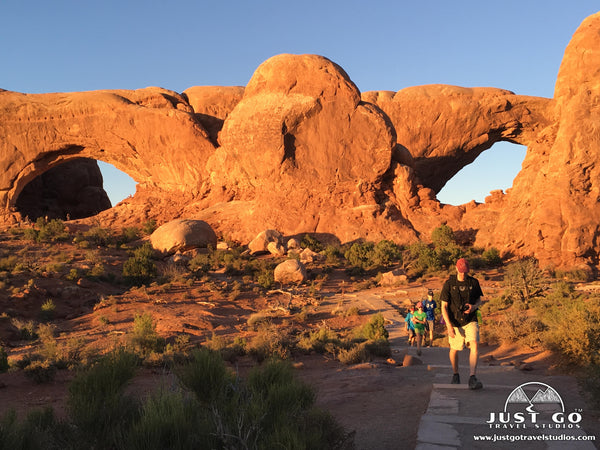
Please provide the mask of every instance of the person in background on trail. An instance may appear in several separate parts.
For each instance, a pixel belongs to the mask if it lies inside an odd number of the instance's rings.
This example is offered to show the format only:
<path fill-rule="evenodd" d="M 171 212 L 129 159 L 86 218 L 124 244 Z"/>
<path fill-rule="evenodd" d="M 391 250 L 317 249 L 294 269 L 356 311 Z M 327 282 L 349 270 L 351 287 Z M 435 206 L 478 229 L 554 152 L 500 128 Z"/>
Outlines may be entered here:
<path fill-rule="evenodd" d="M 426 330 L 425 329 L 427 321 L 426 318 L 426 314 L 423 310 L 422 302 L 418 302 L 416 306 L 416 310 L 413 314 L 412 320 L 414 325 L 416 335 L 417 347 L 417 355 L 421 356 L 421 348 L 423 344 L 423 338 Z"/>
<path fill-rule="evenodd" d="M 411 347 L 414 343 L 415 339 L 415 328 L 412 320 L 414 311 L 414 306 L 411 305 L 409 308 L 409 311 L 405 317 L 406 326 L 406 330 L 408 335 L 408 342 Z"/>
<path fill-rule="evenodd" d="M 433 344 L 434 333 L 435 315 L 435 309 L 437 308 L 437 304 L 434 299 L 434 295 L 433 290 L 429 289 L 427 294 L 427 298 L 422 302 L 424 311 L 426 313 L 427 327 L 429 334 L 429 342 L 428 347 L 431 347 Z"/>
<path fill-rule="evenodd" d="M 482 291 L 477 279 L 469 275 L 469 265 L 467 259 L 461 258 L 456 263 L 457 274 L 450 276 L 443 286 L 440 296 L 442 314 L 447 328 L 450 347 L 449 356 L 454 373 L 451 384 L 460 384 L 460 380 L 458 364 L 458 352 L 462 350 L 466 343 L 470 350 L 469 363 L 470 368 L 469 389 L 481 389 L 483 386 L 476 376 L 478 356 L 479 328 L 477 318 L 477 311 L 481 303 Z"/>

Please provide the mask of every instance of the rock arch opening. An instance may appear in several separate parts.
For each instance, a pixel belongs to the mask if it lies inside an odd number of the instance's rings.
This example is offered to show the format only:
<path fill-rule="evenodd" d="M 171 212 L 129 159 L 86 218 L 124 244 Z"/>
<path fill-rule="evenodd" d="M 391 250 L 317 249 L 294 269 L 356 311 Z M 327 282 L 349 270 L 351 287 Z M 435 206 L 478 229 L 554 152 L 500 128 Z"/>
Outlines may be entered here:
<path fill-rule="evenodd" d="M 121 201 L 126 198 L 135 194 L 137 182 L 126 173 L 118 169 L 111 164 L 102 161 L 98 161 L 98 165 L 102 174 L 104 184 L 104 188 L 113 206 L 117 205 Z"/>
<path fill-rule="evenodd" d="M 438 200 L 443 204 L 459 205 L 467 203 L 473 200 L 480 203 L 484 202 L 486 197 L 494 190 L 501 190 L 505 191 L 512 186 L 514 179 L 520 171 L 525 157 L 527 148 L 524 146 L 503 141 L 494 144 L 491 148 L 481 153 L 474 162 L 466 166 L 450 179 L 437 195 Z"/>
<path fill-rule="evenodd" d="M 110 191 L 118 202 L 129 195 L 120 193 L 118 189 L 133 181 L 133 189 L 135 193 L 135 181 L 109 164 L 89 158 L 70 159 L 59 165 L 52 167 L 29 182 L 23 189 L 16 200 L 15 207 L 22 217 L 26 217 L 33 221 L 40 217 L 46 217 L 50 219 L 73 220 L 94 216 L 116 204 L 110 196 L 106 187 L 106 180 L 111 187 Z M 101 167 L 106 168 L 108 176 L 104 176 Z"/>

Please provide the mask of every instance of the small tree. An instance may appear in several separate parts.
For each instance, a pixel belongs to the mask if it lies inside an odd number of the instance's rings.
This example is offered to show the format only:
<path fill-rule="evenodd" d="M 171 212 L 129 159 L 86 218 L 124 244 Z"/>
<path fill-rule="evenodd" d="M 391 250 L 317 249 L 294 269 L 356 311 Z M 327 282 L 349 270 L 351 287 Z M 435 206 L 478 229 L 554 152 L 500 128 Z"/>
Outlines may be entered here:
<path fill-rule="evenodd" d="M 509 265 L 504 276 L 504 285 L 508 294 L 513 300 L 517 300 L 522 302 L 526 305 L 534 298 L 540 295 L 544 288 L 544 284 L 543 273 L 539 267 L 537 261 L 533 258 L 525 258 Z"/>
<path fill-rule="evenodd" d="M 441 248 L 446 247 L 451 244 L 456 244 L 456 241 L 453 229 L 449 225 L 444 224 L 434 229 L 431 236 L 432 242 L 436 248 Z"/>

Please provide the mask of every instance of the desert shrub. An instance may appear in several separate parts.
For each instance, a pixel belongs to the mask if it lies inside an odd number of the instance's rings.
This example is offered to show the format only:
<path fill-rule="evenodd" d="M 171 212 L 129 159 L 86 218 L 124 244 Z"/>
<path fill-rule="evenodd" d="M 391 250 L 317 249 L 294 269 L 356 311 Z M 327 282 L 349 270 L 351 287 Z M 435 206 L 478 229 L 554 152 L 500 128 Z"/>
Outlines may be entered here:
<path fill-rule="evenodd" d="M 388 240 L 381 240 L 374 246 L 371 258 L 372 265 L 378 267 L 385 267 L 395 263 L 401 262 L 402 258 L 402 248 L 393 242 Z"/>
<path fill-rule="evenodd" d="M 363 338 L 367 340 L 377 340 L 382 339 L 387 340 L 389 336 L 389 332 L 385 328 L 385 319 L 381 313 L 377 313 L 364 325 L 359 330 L 357 337 Z"/>
<path fill-rule="evenodd" d="M 203 404 L 210 404 L 216 402 L 221 399 L 226 395 L 226 390 L 234 383 L 235 377 L 231 371 L 225 364 L 219 353 L 208 349 L 197 349 L 192 352 L 190 362 L 176 369 L 176 373 L 179 380 L 185 387 L 195 394 L 196 398 Z"/>
<path fill-rule="evenodd" d="M 212 268 L 212 264 L 211 255 L 203 253 L 199 253 L 192 258 L 188 263 L 188 267 L 191 272 L 195 275 L 200 277 L 208 273 Z"/>
<path fill-rule="evenodd" d="M 454 243 L 450 243 L 443 247 L 436 247 L 434 251 L 435 251 L 435 256 L 436 266 L 432 267 L 438 270 L 443 267 L 449 267 L 453 266 L 458 259 L 464 256 L 464 252 L 461 247 Z"/>
<path fill-rule="evenodd" d="M 456 244 L 456 241 L 453 229 L 449 225 L 444 224 L 436 228 L 432 232 L 431 237 L 433 245 L 440 248 L 445 247 L 451 244 Z"/>
<path fill-rule="evenodd" d="M 0 419 L 0 449 L 4 450 L 21 449 L 40 449 L 57 450 L 65 448 L 66 439 L 65 436 L 70 432 L 61 422 L 57 420 L 51 407 L 46 407 L 42 409 L 30 411 L 23 421 L 19 422 L 18 417 L 15 410 L 8 410 Z"/>
<path fill-rule="evenodd" d="M 146 243 L 134 250 L 133 255 L 123 264 L 123 274 L 125 278 L 133 284 L 141 284 L 146 283 L 153 279 L 157 274 L 157 269 L 156 265 L 152 259 L 154 255 L 154 251 L 150 243 Z"/>
<path fill-rule="evenodd" d="M 56 338 L 55 339 L 56 326 L 52 324 L 40 324 L 37 329 L 37 333 L 41 342 L 41 349 L 40 351 L 43 357 L 49 360 L 55 361 L 58 359 L 59 353 L 58 344 Z"/>
<path fill-rule="evenodd" d="M 504 286 L 508 295 L 512 297 L 515 301 L 519 301 L 527 305 L 534 298 L 540 295 L 543 291 L 545 283 L 542 270 L 540 269 L 536 260 L 532 258 L 524 258 L 507 266 L 504 276 Z"/>
<path fill-rule="evenodd" d="M 428 271 L 436 271 L 441 269 L 442 265 L 435 250 L 425 243 L 420 241 L 410 245 L 406 250 L 404 259 L 405 265 L 414 275 L 421 274 Z"/>
<path fill-rule="evenodd" d="M 63 241 L 68 238 L 68 234 L 65 227 L 64 222 L 58 219 L 54 219 L 47 221 L 41 217 L 36 220 L 36 225 L 38 229 L 37 234 L 36 241 L 40 242 Z"/>
<path fill-rule="evenodd" d="M 20 339 L 25 340 L 34 340 L 38 338 L 36 330 L 36 324 L 32 321 L 23 321 L 16 318 L 12 318 L 11 321 L 12 325 L 18 330 L 20 335 Z"/>
<path fill-rule="evenodd" d="M 378 338 L 380 339 L 369 340 L 364 343 L 365 350 L 371 355 L 377 357 L 389 357 L 391 354 L 391 346 L 389 340 L 386 338 Z"/>
<path fill-rule="evenodd" d="M 105 269 L 104 264 L 100 263 L 96 263 L 89 271 L 87 274 L 88 277 L 96 278 L 100 278 L 104 276 L 105 274 Z"/>
<path fill-rule="evenodd" d="M 496 267 L 502 265 L 502 260 L 500 256 L 500 251 L 495 248 L 491 248 L 487 249 L 483 252 L 482 257 L 486 266 L 490 267 Z"/>
<path fill-rule="evenodd" d="M 49 299 L 41 305 L 41 309 L 40 314 L 41 319 L 45 321 L 52 320 L 54 317 L 56 310 L 56 306 L 52 299 Z"/>
<path fill-rule="evenodd" d="M 157 391 L 151 394 L 140 408 L 139 417 L 127 431 L 123 448 L 135 450 L 191 449 L 198 448 L 215 448 L 215 439 L 210 435 L 213 431 L 211 424 L 206 418 L 207 414 L 194 399 L 186 395 L 180 390 L 173 390 L 162 387 Z"/>
<path fill-rule="evenodd" d="M 237 336 L 234 341 L 230 342 L 225 338 L 217 335 L 213 333 L 210 340 L 207 340 L 204 346 L 210 350 L 220 353 L 222 360 L 233 362 L 240 356 L 245 355 L 246 342 Z"/>
<path fill-rule="evenodd" d="M 544 342 L 550 349 L 557 351 L 565 357 L 569 363 L 584 366 L 592 364 L 600 364 L 600 306 L 596 298 L 587 299 L 573 291 L 569 291 L 559 284 L 551 294 L 552 302 L 545 302 L 539 309 L 543 321 L 548 328 L 544 336 Z"/>
<path fill-rule="evenodd" d="M 347 365 L 356 364 L 369 361 L 370 360 L 370 356 L 369 352 L 366 347 L 366 341 L 353 346 L 347 349 L 341 348 L 338 353 L 337 357 L 340 362 Z"/>
<path fill-rule="evenodd" d="M 77 374 L 69 386 L 69 392 L 67 402 L 69 416 L 80 434 L 86 438 L 88 448 L 120 448 L 116 444 L 121 438 L 122 430 L 133 421 L 137 410 L 137 404 L 132 398 L 124 394 L 124 390 L 128 382 L 133 378 L 137 365 L 137 356 L 120 348 L 98 359 L 93 365 Z M 96 447 L 95 443 L 103 443 Z"/>
<path fill-rule="evenodd" d="M 338 346 L 340 341 L 338 335 L 330 329 L 325 327 L 322 327 L 317 330 L 311 331 L 300 338 L 296 345 L 299 349 L 307 352 L 314 351 L 318 353 L 333 352 L 334 348 Z"/>
<path fill-rule="evenodd" d="M 305 234 L 302 239 L 300 244 L 302 248 L 308 248 L 313 251 L 317 253 L 319 253 L 325 249 L 325 245 L 319 241 L 319 240 L 312 236 L 308 234 Z"/>
<path fill-rule="evenodd" d="M 270 323 L 270 316 L 262 312 L 259 312 L 251 314 L 247 321 L 247 323 L 250 328 L 254 330 L 258 330 L 258 328 L 264 324 L 266 324 Z"/>
<path fill-rule="evenodd" d="M 222 362 L 217 353 L 206 350 L 198 350 L 190 363 L 178 369 L 178 375 L 183 385 L 195 393 L 198 400 L 204 407 L 195 409 L 205 414 L 198 428 L 202 430 L 204 424 L 209 423 L 211 427 L 209 435 L 216 439 L 211 444 L 206 443 L 197 448 L 296 448 L 329 449 L 340 448 L 349 437 L 330 415 L 314 407 L 315 393 L 311 387 L 297 380 L 289 363 L 272 360 L 250 370 L 245 380 L 234 375 Z M 196 431 L 197 436 L 203 432 Z"/>
<path fill-rule="evenodd" d="M 19 262 L 19 258 L 15 255 L 11 255 L 6 257 L 0 258 L 0 271 L 3 271 L 12 272 Z"/>
<path fill-rule="evenodd" d="M 164 339 L 156 331 L 156 323 L 151 315 L 147 313 L 137 314 L 134 317 L 134 322 L 130 340 L 133 346 L 144 355 L 147 355 L 152 352 L 161 352 L 164 350 L 166 343 Z"/>
<path fill-rule="evenodd" d="M 77 241 L 81 243 L 83 241 L 87 242 L 89 246 L 100 247 L 108 247 L 108 245 L 112 243 L 113 239 L 112 231 L 107 228 L 103 228 L 99 226 L 96 226 L 91 228 L 78 237 Z"/>
<path fill-rule="evenodd" d="M 585 369 L 583 375 L 579 378 L 579 382 L 586 396 L 589 400 L 594 408 L 600 409 L 600 363 L 591 363 Z"/>
<path fill-rule="evenodd" d="M 0 346 L 0 373 L 4 373 L 8 371 L 9 368 L 8 355 L 4 348 L 5 347 Z"/>
<path fill-rule="evenodd" d="M 25 375 L 33 381 L 38 384 L 47 383 L 53 381 L 55 377 L 57 369 L 55 365 L 49 360 L 39 361 L 37 360 L 32 362 L 24 368 Z"/>
<path fill-rule="evenodd" d="M 354 242 L 351 246 L 344 254 L 344 256 L 349 263 L 354 267 L 364 270 L 369 270 L 372 266 L 372 254 L 374 247 L 374 242 Z"/>
<path fill-rule="evenodd" d="M 137 240 L 141 237 L 141 233 L 139 227 L 127 227 L 122 229 L 120 235 L 116 239 L 118 246 Z"/>
<path fill-rule="evenodd" d="M 142 231 L 144 235 L 149 235 L 153 233 L 156 230 L 157 226 L 156 220 L 152 219 L 150 219 L 144 223 L 142 227 Z"/>
<path fill-rule="evenodd" d="M 325 258 L 325 263 L 330 266 L 338 266 L 342 257 L 344 256 L 342 250 L 338 246 L 328 245 L 323 251 Z"/>
<path fill-rule="evenodd" d="M 290 350 L 293 346 L 292 339 L 286 330 L 279 329 L 275 326 L 267 324 L 259 325 L 258 333 L 248 342 L 247 351 L 253 358 L 259 362 L 272 358 L 287 359 L 290 354 Z"/>

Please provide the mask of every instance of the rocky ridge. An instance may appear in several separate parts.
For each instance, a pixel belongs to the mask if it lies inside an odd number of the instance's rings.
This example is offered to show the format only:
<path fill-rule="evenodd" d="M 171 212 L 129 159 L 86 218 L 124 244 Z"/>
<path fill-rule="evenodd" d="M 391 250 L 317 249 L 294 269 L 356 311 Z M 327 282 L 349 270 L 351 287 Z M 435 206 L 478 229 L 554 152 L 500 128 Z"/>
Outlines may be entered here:
<path fill-rule="evenodd" d="M 259 66 L 246 87 L 192 87 L 181 94 L 161 88 L 46 94 L 26 94 L 0 90 L 0 205 L 3 223 L 9 225 L 22 219 L 17 200 L 27 184 L 46 171 L 72 159 L 83 157 L 107 161 L 139 182 L 135 196 L 93 218 L 115 226 L 154 218 L 160 224 L 176 218 L 202 219 L 223 236 L 247 243 L 262 230 L 275 229 L 288 236 L 311 233 L 344 242 L 360 238 L 375 240 L 385 238 L 404 243 L 428 239 L 433 228 L 446 223 L 474 245 L 499 248 L 503 255 L 534 255 L 543 265 L 598 270 L 600 249 L 597 239 L 600 217 L 598 162 L 600 151 L 598 122 L 600 13 L 585 19 L 566 48 L 554 95 L 551 99 L 518 95 L 503 89 L 433 85 L 412 87 L 396 91 L 361 92 L 340 66 L 320 55 L 276 55 Z M 444 205 L 435 196 L 458 171 L 500 140 L 528 146 L 522 169 L 507 192 L 493 191 L 484 204 Z"/>

